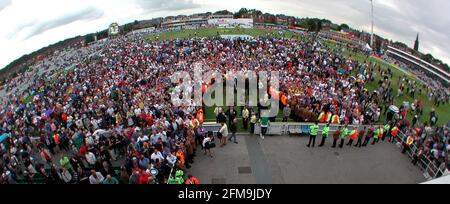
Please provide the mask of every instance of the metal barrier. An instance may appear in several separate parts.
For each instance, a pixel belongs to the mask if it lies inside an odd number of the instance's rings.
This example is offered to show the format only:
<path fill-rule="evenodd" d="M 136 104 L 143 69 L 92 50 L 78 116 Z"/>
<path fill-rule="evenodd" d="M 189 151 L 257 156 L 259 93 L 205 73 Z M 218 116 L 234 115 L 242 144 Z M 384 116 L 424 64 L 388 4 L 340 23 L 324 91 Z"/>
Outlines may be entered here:
<path fill-rule="evenodd" d="M 214 135 L 216 135 L 219 130 L 220 130 L 221 126 L 222 125 L 214 122 L 206 122 L 204 123 L 203 123 L 202 127 L 204 128 L 206 132 L 210 132 L 209 131 L 213 132 Z"/>
<path fill-rule="evenodd" d="M 274 122 L 269 124 L 266 135 L 280 135 L 303 134 L 309 134 L 309 127 L 314 123 L 304 123 L 282 122 Z M 432 161 L 426 156 L 422 156 L 417 162 L 416 164 L 423 173 L 424 177 L 428 179 L 434 179 L 449 173 L 446 167 L 439 167 Z M 208 131 L 213 131 L 215 135 L 220 129 L 220 124 L 214 123 L 206 123 L 202 126 Z M 417 156 L 418 149 L 414 142 L 406 153 L 412 160 L 416 154 Z M 400 130 L 396 139 L 402 146 L 407 137 L 401 130 Z M 349 130 L 356 128 L 360 131 L 365 127 L 368 129 L 369 125 L 348 125 Z M 330 134 L 334 133 L 339 127 L 344 127 L 344 125 L 339 125 L 331 124 L 329 132 Z M 255 124 L 255 134 L 261 134 L 261 129 L 260 124 Z M 321 134 L 322 130 L 327 124 L 319 123 L 319 134 Z M 377 125 L 372 126 L 377 128 Z"/>
<path fill-rule="evenodd" d="M 269 124 L 268 129 L 266 134 L 269 135 L 275 135 L 296 134 L 309 134 L 309 127 L 314 124 L 312 123 L 303 123 L 283 122 L 274 122 Z M 365 125 L 347 125 L 348 129 L 350 130 L 357 127 L 358 131 L 362 131 L 365 126 L 367 128 L 371 126 Z M 339 125 L 331 124 L 330 127 L 329 133 L 331 134 L 335 132 L 339 127 L 343 127 L 346 125 Z M 261 130 L 260 124 L 256 124 L 255 127 L 255 134 L 260 134 Z M 321 134 L 322 130 L 326 125 L 325 123 L 320 123 L 318 124 L 319 128 L 319 132 L 317 133 Z"/>

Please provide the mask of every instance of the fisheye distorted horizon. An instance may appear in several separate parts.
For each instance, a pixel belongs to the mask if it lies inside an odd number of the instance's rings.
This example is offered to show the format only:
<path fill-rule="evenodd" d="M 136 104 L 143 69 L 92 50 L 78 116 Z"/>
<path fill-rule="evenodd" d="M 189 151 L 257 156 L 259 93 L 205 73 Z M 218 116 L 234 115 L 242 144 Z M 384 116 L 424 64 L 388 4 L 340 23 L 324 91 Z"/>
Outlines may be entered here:
<path fill-rule="evenodd" d="M 134 21 L 174 15 L 185 15 L 222 10 L 237 11 L 241 8 L 256 9 L 273 14 L 283 14 L 298 17 L 312 17 L 325 18 L 339 24 L 345 23 L 358 30 L 370 31 L 370 0 L 322 0 L 318 1 L 308 0 L 250 0 L 243 2 L 234 0 L 226 1 L 196 0 L 112 0 L 77 1 L 73 0 L 60 1 L 52 0 L 33 1 L 17 0 L 0 0 L 0 18 L 3 27 L 0 31 L 0 40 L 2 57 L 0 61 L 0 67 L 2 68 L 23 55 L 28 54 L 41 48 L 65 39 L 103 30 L 113 21 L 122 24 Z M 450 45 L 449 29 L 450 16 L 440 14 L 450 7 L 450 2 L 434 0 L 429 1 L 383 0 L 374 0 L 375 14 L 375 33 L 385 38 L 402 42 L 411 47 L 418 32 L 421 40 L 420 52 L 429 53 L 446 63 L 450 63 L 450 54 L 446 51 Z"/>

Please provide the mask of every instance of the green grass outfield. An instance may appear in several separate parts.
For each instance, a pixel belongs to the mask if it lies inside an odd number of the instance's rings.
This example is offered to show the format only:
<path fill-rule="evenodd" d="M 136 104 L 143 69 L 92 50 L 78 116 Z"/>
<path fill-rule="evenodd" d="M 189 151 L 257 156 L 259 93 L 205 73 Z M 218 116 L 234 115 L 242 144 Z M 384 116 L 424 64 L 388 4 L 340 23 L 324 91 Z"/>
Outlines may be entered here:
<path fill-rule="evenodd" d="M 302 39 L 305 37 L 289 31 L 285 31 L 281 33 L 277 30 L 273 30 L 258 28 L 200 28 L 198 29 L 187 29 L 170 31 L 156 34 L 152 34 L 147 37 L 148 40 L 152 41 L 180 39 L 187 39 L 195 37 L 215 37 L 219 35 L 249 35 L 253 37 L 265 37 L 269 36 L 274 37 L 278 37 L 293 38 Z"/>
<path fill-rule="evenodd" d="M 395 105 L 399 107 L 405 101 L 412 103 L 415 100 L 408 95 L 410 94 L 405 94 L 401 97 L 397 97 L 398 86 L 398 82 L 399 76 L 406 76 L 410 80 L 414 80 L 420 84 L 422 83 L 411 75 L 405 73 L 396 65 L 388 63 L 383 60 L 376 58 L 372 57 L 368 57 L 362 54 L 355 53 L 337 45 L 333 43 L 326 42 L 325 45 L 332 49 L 335 48 L 342 49 L 342 53 L 345 57 L 354 59 L 360 62 L 372 62 L 376 63 L 376 66 L 380 65 L 383 70 L 391 69 L 393 76 L 391 80 L 391 85 L 393 89 L 394 101 Z M 450 104 L 442 104 L 438 107 L 434 107 L 433 101 L 429 101 L 425 89 L 420 93 L 416 92 L 415 99 L 418 99 L 424 102 L 424 108 L 423 115 L 421 118 L 421 122 L 425 122 L 429 120 L 428 115 L 432 108 L 435 108 L 436 112 L 438 115 L 438 125 L 443 125 L 450 121 L 450 114 L 448 113 L 450 110 Z M 377 76 L 374 81 L 366 84 L 365 87 L 372 93 L 378 86 L 378 82 L 380 79 L 380 73 L 377 73 Z M 411 122 L 413 115 L 408 112 L 407 117 L 409 122 Z M 384 122 L 386 118 L 383 116 L 382 121 Z"/>
<path fill-rule="evenodd" d="M 306 40 L 310 38 L 288 31 L 285 31 L 281 33 L 277 30 L 264 29 L 260 28 L 201 28 L 199 29 L 192 29 L 178 30 L 150 35 L 146 38 L 150 41 L 154 41 L 180 39 L 186 39 L 196 37 L 214 37 L 218 35 L 249 35 L 255 37 L 263 37 L 267 36 L 276 37 L 282 37 L 300 40 Z M 375 62 L 377 66 L 380 65 L 382 69 L 391 69 L 393 73 L 392 82 L 391 82 L 395 97 L 397 94 L 398 87 L 397 85 L 399 76 L 407 76 L 409 79 L 418 80 L 410 75 L 406 75 L 398 66 L 388 63 L 376 58 L 366 56 L 358 53 L 354 53 L 342 47 L 340 47 L 333 43 L 326 42 L 324 43 L 328 48 L 335 49 L 342 49 L 342 53 L 345 57 L 362 62 Z M 443 125 L 450 121 L 450 114 L 447 113 L 450 109 L 450 104 L 441 105 L 435 108 L 432 103 L 428 99 L 424 89 L 421 93 L 416 93 L 416 98 L 422 100 L 424 103 L 424 114 L 421 118 L 422 123 L 428 120 L 428 115 L 432 108 L 434 107 L 436 111 L 438 115 L 438 125 Z M 415 100 L 407 94 L 401 97 L 394 98 L 395 105 L 400 106 L 405 100 L 411 103 Z M 213 111 L 215 107 L 206 107 L 205 120 L 210 122 L 215 121 L 215 117 Z M 380 77 L 380 73 L 377 73 L 377 76 L 374 81 L 366 84 L 366 88 L 371 92 L 377 88 Z M 281 121 L 282 115 L 282 111 L 280 111 L 277 121 Z M 413 116 L 408 112 L 407 118 L 408 118 L 410 122 Z M 239 130 L 242 130 L 241 123 L 239 121 Z M 384 115 L 381 120 L 383 122 L 386 120 Z M 240 113 L 240 107 L 236 110 Z"/>

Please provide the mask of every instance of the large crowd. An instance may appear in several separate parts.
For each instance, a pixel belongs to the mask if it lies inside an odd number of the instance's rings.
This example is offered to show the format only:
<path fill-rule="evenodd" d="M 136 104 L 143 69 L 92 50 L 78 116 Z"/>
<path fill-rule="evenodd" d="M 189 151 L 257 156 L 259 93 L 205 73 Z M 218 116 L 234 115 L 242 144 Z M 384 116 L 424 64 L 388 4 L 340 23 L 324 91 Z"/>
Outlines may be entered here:
<path fill-rule="evenodd" d="M 1 145 L 1 182 L 5 184 L 21 183 L 75 183 L 108 184 L 199 183 L 198 179 L 186 173 L 201 149 L 209 150 L 214 137 L 202 127 L 204 108 L 192 100 L 190 104 L 176 107 L 171 102 L 173 87 L 170 77 L 175 71 L 187 71 L 192 74 L 193 64 L 200 62 L 209 68 L 229 76 L 238 71 L 280 71 L 280 92 L 286 99 L 280 104 L 286 117 L 302 122 L 313 122 L 327 114 L 341 124 L 375 124 L 388 112 L 394 97 L 390 82 L 392 73 L 366 63 L 360 63 L 347 59 L 332 51 L 327 50 L 317 42 L 261 37 L 251 40 L 233 40 L 218 38 L 199 38 L 153 42 L 147 41 L 144 34 L 134 33 L 104 40 L 85 47 L 68 49 L 57 53 L 5 84 L 2 97 L 0 141 Z M 425 137 L 422 148 L 438 158 L 447 154 L 448 142 L 448 129 L 439 129 L 430 137 Z M 382 75 L 377 91 L 370 93 L 364 84 L 374 80 L 377 74 Z M 246 101 L 251 111 L 245 114 L 252 124 L 256 123 L 256 108 Z M 233 136 L 236 132 L 235 121 L 233 117 L 229 122 Z M 228 134 L 227 125 L 221 127 L 220 135 Z M 209 84 L 205 81 L 193 81 L 191 85 Z M 406 118 L 400 114 L 396 120 L 400 124 Z M 423 129 L 432 128 L 426 124 Z M 404 126 L 405 131 L 412 126 Z"/>

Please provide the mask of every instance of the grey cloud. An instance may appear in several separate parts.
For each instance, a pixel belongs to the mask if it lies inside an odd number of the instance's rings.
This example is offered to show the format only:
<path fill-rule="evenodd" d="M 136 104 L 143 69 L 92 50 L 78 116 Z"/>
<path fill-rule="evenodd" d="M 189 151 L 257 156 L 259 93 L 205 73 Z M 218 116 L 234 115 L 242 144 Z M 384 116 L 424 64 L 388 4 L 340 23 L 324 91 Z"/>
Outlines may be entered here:
<path fill-rule="evenodd" d="M 394 38 L 393 40 L 401 41 L 411 46 L 415 39 L 417 31 L 420 33 L 421 51 L 426 52 L 439 52 L 431 54 L 441 57 L 448 63 L 450 63 L 450 54 L 445 52 L 450 46 L 450 15 L 445 15 L 450 6 L 450 1 L 434 0 L 414 0 L 416 1 L 404 0 L 374 0 L 375 18 L 375 32 L 386 38 Z M 299 11 L 303 11 L 302 16 L 318 17 L 325 18 L 342 23 L 347 23 L 353 27 L 361 29 L 364 28 L 370 28 L 370 0 L 282 0 L 281 3 L 293 5 L 293 9 Z M 393 6 L 386 5 L 382 3 L 387 3 Z M 265 1 L 270 2 L 273 0 L 266 0 Z"/>
<path fill-rule="evenodd" d="M 101 18 L 104 14 L 103 10 L 98 9 L 93 7 L 90 7 L 85 9 L 78 12 L 70 13 L 64 16 L 57 19 L 53 19 L 46 21 L 42 21 L 36 24 L 26 27 L 27 26 L 22 27 L 22 29 L 31 27 L 31 31 L 24 37 L 24 41 L 32 37 L 40 34 L 46 31 L 78 21 L 83 20 L 89 20 Z"/>
<path fill-rule="evenodd" d="M 441 53 L 431 53 L 435 55 L 437 54 L 446 59 L 440 59 L 448 62 L 450 55 L 447 53 L 442 52 L 450 46 L 450 36 L 448 35 L 450 32 L 450 16 L 443 14 L 442 12 L 450 7 L 450 3 L 446 1 L 434 0 L 421 0 L 417 1 L 397 0 L 392 2 L 399 8 L 399 12 L 393 11 L 389 9 L 381 8 L 377 10 L 378 16 L 383 16 L 383 18 L 378 18 L 378 27 L 379 27 L 395 36 L 400 40 L 411 46 L 416 36 L 416 32 L 420 32 L 421 49 L 422 51 L 433 52 L 433 47 L 436 47 Z"/>
<path fill-rule="evenodd" d="M 5 8 L 9 6 L 11 4 L 11 0 L 0 0 L 0 11 L 1 11 Z"/>
<path fill-rule="evenodd" d="M 193 8 L 197 8 L 201 5 L 196 4 L 191 0 L 136 0 L 136 3 L 142 8 L 148 11 L 156 11 L 156 10 L 161 11 L 165 11 L 172 10 L 170 11 L 189 9 Z"/>

